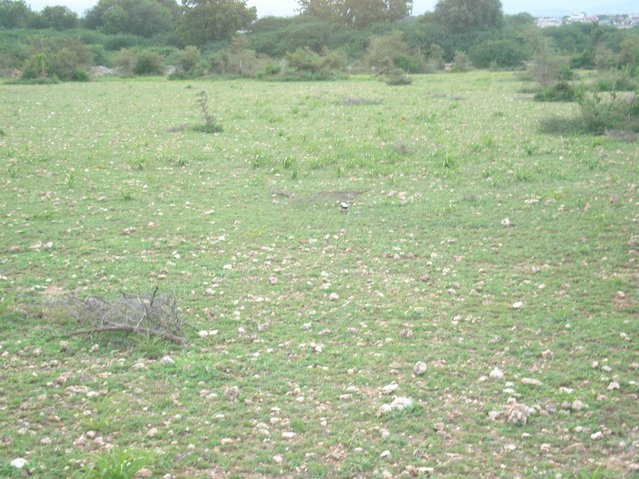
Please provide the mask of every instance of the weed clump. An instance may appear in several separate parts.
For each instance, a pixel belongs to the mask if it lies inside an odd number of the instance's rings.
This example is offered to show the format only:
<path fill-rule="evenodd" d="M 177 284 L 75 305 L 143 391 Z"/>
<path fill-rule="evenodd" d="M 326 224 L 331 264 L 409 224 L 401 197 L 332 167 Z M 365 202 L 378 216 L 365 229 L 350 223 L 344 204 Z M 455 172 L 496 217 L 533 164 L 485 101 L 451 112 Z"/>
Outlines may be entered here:
<path fill-rule="evenodd" d="M 223 126 L 219 123 L 217 121 L 213 114 L 210 112 L 208 104 L 209 100 L 206 91 L 201 91 L 198 95 L 198 103 L 201 109 L 204 119 L 204 125 L 194 127 L 194 130 L 206 133 L 218 133 L 223 131 Z"/>

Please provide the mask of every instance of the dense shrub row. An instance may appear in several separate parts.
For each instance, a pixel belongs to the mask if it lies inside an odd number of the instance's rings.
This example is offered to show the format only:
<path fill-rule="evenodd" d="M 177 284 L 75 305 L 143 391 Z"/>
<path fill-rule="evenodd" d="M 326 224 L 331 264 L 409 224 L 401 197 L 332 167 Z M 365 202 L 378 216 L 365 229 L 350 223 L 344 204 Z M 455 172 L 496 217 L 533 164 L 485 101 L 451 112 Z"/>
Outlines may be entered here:
<path fill-rule="evenodd" d="M 577 68 L 596 68 L 618 72 L 600 80 L 600 90 L 633 89 L 635 72 L 639 65 L 639 29 L 625 30 L 594 24 L 576 24 L 542 30 L 534 26 L 533 17 L 527 14 L 502 16 L 500 2 L 488 19 L 481 17 L 467 19 L 473 27 L 460 29 L 450 11 L 440 7 L 450 0 L 439 2 L 435 12 L 391 22 L 372 23 L 360 28 L 330 18 L 305 14 L 287 18 L 267 17 L 252 22 L 245 34 L 204 39 L 196 46 L 183 44 L 184 36 L 180 36 L 180 8 L 175 0 L 113 0 L 114 9 L 107 0 L 101 0 L 80 19 L 65 7 L 48 7 L 38 14 L 31 12 L 21 0 L 3 0 L 0 5 L 3 15 L 0 28 L 0 75 L 9 76 L 19 69 L 24 80 L 87 80 L 87 67 L 97 64 L 116 69 L 122 75 L 160 75 L 169 72 L 172 78 L 190 78 L 207 74 L 252 75 L 267 79 L 298 80 L 339 78 L 345 72 L 376 72 L 382 75 L 399 70 L 405 73 L 426 73 L 447 68 L 457 71 L 465 71 L 472 67 L 518 69 L 543 57 L 560 59 L 564 72 Z M 546 89 L 556 80 L 541 80 Z M 482 0 L 489 6 L 495 3 L 491 0 Z M 546 59 L 546 73 L 552 69 Z"/>

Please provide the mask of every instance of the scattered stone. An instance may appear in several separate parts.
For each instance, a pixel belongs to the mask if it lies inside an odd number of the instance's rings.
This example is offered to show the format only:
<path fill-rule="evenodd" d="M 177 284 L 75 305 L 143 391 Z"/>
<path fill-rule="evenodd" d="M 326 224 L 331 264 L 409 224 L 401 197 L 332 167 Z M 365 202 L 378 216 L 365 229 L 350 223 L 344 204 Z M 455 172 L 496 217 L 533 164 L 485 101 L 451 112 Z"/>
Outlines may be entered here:
<path fill-rule="evenodd" d="M 495 368 L 489 375 L 491 378 L 500 379 L 504 377 L 504 372 L 498 368 Z"/>
<path fill-rule="evenodd" d="M 590 438 L 595 441 L 598 440 L 602 439 L 604 435 L 603 432 L 599 431 L 598 432 L 591 434 Z"/>
<path fill-rule="evenodd" d="M 19 247 L 14 245 L 9 248 L 9 253 L 18 253 L 22 252 L 22 248 Z"/>
<path fill-rule="evenodd" d="M 613 381 L 608 385 L 607 390 L 609 391 L 616 390 L 620 389 L 620 385 L 618 382 L 614 381 Z"/>
<path fill-rule="evenodd" d="M 536 379 L 528 378 L 522 378 L 521 383 L 522 381 L 522 384 L 537 386 L 542 386 L 543 383 L 540 381 Z"/>
<path fill-rule="evenodd" d="M 236 402 L 238 398 L 239 394 L 239 388 L 236 386 L 232 386 L 230 387 L 225 387 L 224 392 L 225 398 L 230 401 L 232 402 Z"/>
<path fill-rule="evenodd" d="M 385 460 L 389 460 L 392 459 L 392 454 L 389 450 L 385 450 L 380 454 L 380 458 Z"/>
<path fill-rule="evenodd" d="M 401 411 L 409 407 L 413 406 L 414 402 L 413 399 L 404 397 L 398 397 L 393 400 L 391 404 L 385 404 L 380 407 L 377 412 L 378 417 L 391 412 L 396 411 Z"/>
<path fill-rule="evenodd" d="M 435 470 L 431 467 L 418 467 L 417 470 L 418 474 L 429 475 L 433 474 Z"/>
<path fill-rule="evenodd" d="M 570 406 L 572 410 L 579 411 L 588 407 L 587 405 L 580 400 L 578 399 L 577 399 L 573 401 Z"/>
<path fill-rule="evenodd" d="M 383 394 L 390 394 L 399 388 L 398 384 L 394 383 L 388 385 L 383 387 L 381 391 L 382 391 Z"/>
<path fill-rule="evenodd" d="M 147 436 L 150 437 L 155 437 L 159 432 L 157 428 L 153 427 L 147 431 Z"/>
<path fill-rule="evenodd" d="M 282 435 L 283 438 L 290 439 L 294 438 L 296 434 L 293 432 L 283 432 Z"/>
<path fill-rule="evenodd" d="M 434 430 L 438 432 L 441 431 L 443 431 L 445 428 L 445 424 L 443 423 L 435 423 L 433 426 Z"/>
<path fill-rule="evenodd" d="M 508 227 L 511 226 L 511 222 L 509 218 L 505 218 L 501 220 L 501 224 L 504 226 Z"/>
<path fill-rule="evenodd" d="M 281 464 L 283 461 L 283 457 L 280 455 L 276 455 L 273 457 L 273 461 L 277 464 Z"/>
<path fill-rule="evenodd" d="M 626 297 L 626 293 L 622 291 L 617 291 L 616 294 L 616 299 L 621 300 L 625 299 Z"/>
<path fill-rule="evenodd" d="M 555 355 L 554 354 L 551 350 L 546 350 L 541 353 L 543 359 L 553 359 Z"/>
<path fill-rule="evenodd" d="M 516 309 L 522 309 L 524 307 L 524 303 L 520 301 L 513 303 L 512 307 Z"/>
<path fill-rule="evenodd" d="M 268 284 L 274 285 L 278 283 L 278 279 L 275 277 L 270 277 L 268 281 L 270 283 Z"/>
<path fill-rule="evenodd" d="M 164 356 L 160 361 L 161 364 L 166 366 L 175 364 L 175 362 L 171 357 L 167 355 L 168 356 Z"/>
<path fill-rule="evenodd" d="M 153 472 L 150 470 L 146 468 L 142 468 L 135 474 L 134 479 L 140 479 L 153 477 Z"/>
<path fill-rule="evenodd" d="M 517 402 L 515 398 L 509 398 L 506 407 L 501 411 L 489 411 L 489 417 L 491 420 L 510 423 L 510 424 L 521 425 L 526 425 L 529 417 L 535 410 Z"/>
<path fill-rule="evenodd" d="M 10 466 L 18 469 L 22 469 L 24 466 L 28 464 L 28 461 L 22 458 L 16 458 L 10 462 Z"/>
<path fill-rule="evenodd" d="M 427 367 L 426 363 L 422 361 L 418 361 L 414 366 L 413 371 L 416 376 L 421 376 L 421 375 L 425 374 Z"/>
<path fill-rule="evenodd" d="M 146 365 L 144 363 L 140 362 L 141 363 L 137 363 L 131 366 L 131 368 L 133 371 L 137 371 L 143 369 L 147 369 Z"/>

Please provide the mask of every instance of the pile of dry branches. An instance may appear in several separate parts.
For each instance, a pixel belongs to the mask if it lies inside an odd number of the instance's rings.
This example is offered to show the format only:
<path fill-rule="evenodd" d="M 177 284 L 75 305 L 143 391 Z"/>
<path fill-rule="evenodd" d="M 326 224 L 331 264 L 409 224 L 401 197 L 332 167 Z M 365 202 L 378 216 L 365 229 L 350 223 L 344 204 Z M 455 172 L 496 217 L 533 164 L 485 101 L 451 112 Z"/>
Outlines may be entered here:
<path fill-rule="evenodd" d="M 89 334 L 104 332 L 129 332 L 161 337 L 166 340 L 183 344 L 187 341 L 181 335 L 185 325 L 178 317 L 178 312 L 175 295 L 159 294 L 157 286 L 151 295 L 145 296 L 122 292 L 120 297 L 112 299 L 104 299 L 96 297 L 92 297 L 82 300 L 76 297 L 72 297 L 60 302 L 62 306 L 68 310 L 73 318 L 88 328 L 70 333 L 70 335 Z"/>

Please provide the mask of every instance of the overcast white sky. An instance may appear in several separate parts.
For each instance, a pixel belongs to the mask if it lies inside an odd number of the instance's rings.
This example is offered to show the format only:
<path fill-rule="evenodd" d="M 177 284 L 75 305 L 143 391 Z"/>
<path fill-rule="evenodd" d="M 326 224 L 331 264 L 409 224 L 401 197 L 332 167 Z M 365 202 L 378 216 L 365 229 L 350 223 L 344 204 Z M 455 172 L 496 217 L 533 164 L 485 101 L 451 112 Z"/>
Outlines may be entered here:
<path fill-rule="evenodd" d="M 562 1 L 554 0 L 538 0 L 534 2 L 527 0 L 501 0 L 505 14 L 511 14 L 523 12 L 527 12 L 537 16 L 557 16 L 566 15 L 576 12 L 584 12 L 590 14 L 622 14 L 639 13 L 639 7 L 634 0 L 566 0 Z M 247 0 L 247 5 L 257 7 L 258 16 L 295 16 L 298 5 L 295 0 Z M 61 5 L 66 6 L 80 14 L 97 4 L 98 0 L 25 0 L 33 11 L 39 11 L 46 6 Z M 413 15 L 419 15 L 433 10 L 437 0 L 413 0 Z"/>

